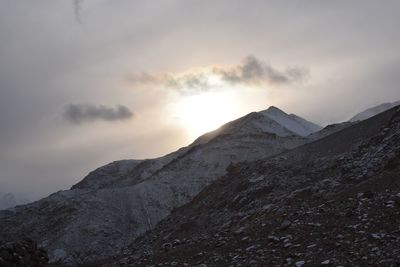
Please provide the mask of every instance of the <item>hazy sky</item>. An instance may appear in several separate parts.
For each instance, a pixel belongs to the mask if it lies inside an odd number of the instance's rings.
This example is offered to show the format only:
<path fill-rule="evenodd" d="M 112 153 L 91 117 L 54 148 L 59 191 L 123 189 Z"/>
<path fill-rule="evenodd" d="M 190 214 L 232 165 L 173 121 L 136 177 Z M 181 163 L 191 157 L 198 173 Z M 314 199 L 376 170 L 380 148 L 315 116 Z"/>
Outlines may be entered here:
<path fill-rule="evenodd" d="M 186 145 L 200 133 L 249 112 L 265 109 L 270 105 L 275 105 L 288 112 L 295 113 L 322 125 L 347 119 L 357 112 L 376 104 L 400 99 L 400 30 L 400 1 L 313 1 L 309 0 L 283 1 L 205 1 L 171 0 L 149 1 L 117 0 L 0 0 L 0 192 L 14 192 L 34 199 L 60 189 L 67 189 L 96 167 L 117 159 L 156 157 Z"/>

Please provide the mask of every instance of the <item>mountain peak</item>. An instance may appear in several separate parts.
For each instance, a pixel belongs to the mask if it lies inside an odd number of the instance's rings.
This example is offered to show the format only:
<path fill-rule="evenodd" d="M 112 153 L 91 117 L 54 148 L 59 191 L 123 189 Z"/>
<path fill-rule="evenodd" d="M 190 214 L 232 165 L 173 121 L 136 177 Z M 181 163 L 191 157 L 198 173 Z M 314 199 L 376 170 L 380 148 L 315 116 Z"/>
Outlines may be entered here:
<path fill-rule="evenodd" d="M 275 106 L 271 106 L 266 110 L 259 112 L 263 115 L 275 121 L 287 129 L 296 134 L 302 136 L 306 136 L 319 130 L 323 128 L 322 127 L 306 120 L 294 114 L 288 114 Z"/>
<path fill-rule="evenodd" d="M 286 113 L 277 107 L 275 106 L 270 106 L 269 108 L 263 111 L 260 112 L 263 113 L 279 113 L 288 114 Z"/>

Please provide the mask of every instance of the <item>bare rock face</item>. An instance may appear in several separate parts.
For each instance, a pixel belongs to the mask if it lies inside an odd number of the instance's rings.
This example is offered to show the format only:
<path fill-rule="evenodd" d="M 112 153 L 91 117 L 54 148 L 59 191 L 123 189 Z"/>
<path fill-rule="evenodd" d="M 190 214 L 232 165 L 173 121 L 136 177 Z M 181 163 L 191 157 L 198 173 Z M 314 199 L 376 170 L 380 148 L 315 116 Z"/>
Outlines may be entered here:
<path fill-rule="evenodd" d="M 49 251 L 50 262 L 54 264 L 74 265 L 90 262 L 95 262 L 114 255 L 140 235 L 156 226 L 158 222 L 170 214 L 172 210 L 189 202 L 205 187 L 226 173 L 227 167 L 242 161 L 252 161 L 286 151 L 310 141 L 303 135 L 319 127 L 300 118 L 288 115 L 281 111 L 276 119 L 269 110 L 262 112 L 255 112 L 227 124 L 215 131 L 202 136 L 189 146 L 163 157 L 147 160 L 128 160 L 113 162 L 94 171 L 69 190 L 57 192 L 37 202 L 0 212 L 0 238 L 12 240 L 23 237 L 29 237 L 36 240 Z"/>

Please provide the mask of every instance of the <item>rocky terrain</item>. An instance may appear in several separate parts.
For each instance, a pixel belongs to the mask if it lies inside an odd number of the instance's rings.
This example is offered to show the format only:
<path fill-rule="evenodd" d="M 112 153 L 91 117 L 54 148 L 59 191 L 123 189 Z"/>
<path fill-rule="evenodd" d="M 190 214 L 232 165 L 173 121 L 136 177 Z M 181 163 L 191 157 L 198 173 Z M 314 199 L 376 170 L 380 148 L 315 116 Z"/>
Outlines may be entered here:
<path fill-rule="evenodd" d="M 206 186 L 225 174 L 228 166 L 243 161 L 252 161 L 289 150 L 310 141 L 306 136 L 322 128 L 295 115 L 289 115 L 273 106 L 265 111 L 251 113 L 227 124 L 215 131 L 200 137 L 191 145 L 161 158 L 146 160 L 124 160 L 111 163 L 94 171 L 69 190 L 57 192 L 39 201 L 0 212 L 0 238 L 6 240 L 19 240 L 27 237 L 36 241 L 49 252 L 50 263 L 56 265 L 62 264 L 75 266 L 79 264 L 94 262 L 114 255 L 143 233 L 153 228 L 174 209 L 190 201 Z"/>
<path fill-rule="evenodd" d="M 2 243 L 0 241 L 0 267 L 24 267 L 28 266 L 35 267 L 43 267 L 48 266 L 48 257 L 46 252 L 42 249 L 37 247 L 37 244 L 33 241 L 29 239 L 25 239 L 18 242 Z"/>
<path fill-rule="evenodd" d="M 110 260 L 105 266 L 315 266 L 400 266 L 400 108 L 397 107 L 362 122 L 352 125 L 316 141 L 277 155 L 258 160 L 231 165 L 227 174 L 206 187 L 189 203 L 176 209 L 156 226 L 127 247 L 119 257 Z"/>

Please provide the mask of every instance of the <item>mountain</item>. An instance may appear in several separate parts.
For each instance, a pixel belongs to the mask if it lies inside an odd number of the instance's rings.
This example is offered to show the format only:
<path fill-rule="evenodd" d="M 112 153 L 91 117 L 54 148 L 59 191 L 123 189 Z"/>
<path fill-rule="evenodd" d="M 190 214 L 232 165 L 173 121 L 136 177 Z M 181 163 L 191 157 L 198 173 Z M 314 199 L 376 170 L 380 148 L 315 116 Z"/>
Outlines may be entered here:
<path fill-rule="evenodd" d="M 370 118 L 376 115 L 396 106 L 400 105 L 400 101 L 396 101 L 398 102 L 388 103 L 384 103 L 374 107 L 370 108 L 355 115 L 348 121 L 337 123 L 332 124 L 328 125 L 321 130 L 313 132 L 313 133 L 308 136 L 308 138 L 315 140 L 319 139 L 351 126 L 359 122 Z"/>
<path fill-rule="evenodd" d="M 146 233 L 124 249 L 115 266 L 392 266 L 398 266 L 400 262 L 400 189 L 399 185 L 400 163 L 400 106 L 366 120 L 352 124 L 320 139 L 279 154 L 249 162 L 242 162 L 231 166 L 226 174 L 205 187 L 192 201 L 175 210 L 152 230 Z"/>
<path fill-rule="evenodd" d="M 367 119 L 378 114 L 396 106 L 400 105 L 400 101 L 396 101 L 398 102 L 386 103 L 384 103 L 374 107 L 368 109 L 357 114 L 350 119 L 349 122 L 353 122 L 360 121 Z"/>
<path fill-rule="evenodd" d="M 189 202 L 205 187 L 223 175 L 234 164 L 245 161 L 252 161 L 284 152 L 309 142 L 311 139 L 304 137 L 321 127 L 292 114 L 289 115 L 273 107 L 264 111 L 252 113 L 224 125 L 217 130 L 199 137 L 193 144 L 160 158 L 144 160 L 126 160 L 113 162 L 92 172 L 69 190 L 57 192 L 39 201 L 0 212 L 0 238 L 7 240 L 16 240 L 27 237 L 36 241 L 49 252 L 50 261 L 54 264 L 76 265 L 96 261 L 113 256 L 120 249 L 124 248 L 137 237 L 156 226 L 158 222 L 170 214 L 172 210 Z"/>
<path fill-rule="evenodd" d="M 1 193 L 0 191 L 0 209 L 6 209 L 12 207 L 14 207 L 17 203 L 17 201 L 15 197 L 12 193 Z"/>
<path fill-rule="evenodd" d="M 396 106 L 400 105 L 400 101 L 396 101 L 398 102 L 388 103 L 384 103 L 374 107 L 370 108 L 367 109 L 355 115 L 348 121 L 337 123 L 331 124 L 323 128 L 322 130 L 316 131 L 308 136 L 310 138 L 316 140 L 329 135 L 338 131 L 343 130 L 343 129 L 351 126 L 359 122 L 370 118 L 376 115 Z"/>
<path fill-rule="evenodd" d="M 232 143 L 234 138 L 241 139 L 246 136 L 269 133 L 282 137 L 296 136 L 300 136 L 304 137 L 321 129 L 321 127 L 293 114 L 289 115 L 275 107 L 271 107 L 264 111 L 251 113 L 241 118 L 226 124 L 214 131 L 203 135 L 197 139 L 189 146 L 160 158 L 145 160 L 125 160 L 113 162 L 109 164 L 99 168 L 92 172 L 80 182 L 73 186 L 71 189 L 82 189 L 86 188 L 97 189 L 109 187 L 118 187 L 137 184 L 143 181 L 174 160 L 187 153 L 191 149 L 196 146 L 207 143 L 216 137 L 229 139 Z"/>

